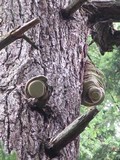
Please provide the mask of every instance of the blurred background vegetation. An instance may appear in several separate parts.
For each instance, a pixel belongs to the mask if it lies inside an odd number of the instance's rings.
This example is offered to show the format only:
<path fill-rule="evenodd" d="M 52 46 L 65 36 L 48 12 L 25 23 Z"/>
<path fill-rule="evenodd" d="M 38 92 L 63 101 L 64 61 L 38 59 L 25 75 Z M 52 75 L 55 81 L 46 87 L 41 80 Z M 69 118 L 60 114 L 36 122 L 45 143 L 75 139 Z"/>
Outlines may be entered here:
<path fill-rule="evenodd" d="M 102 108 L 100 112 L 92 121 L 86 129 L 80 136 L 81 136 L 80 141 L 80 156 L 79 160 L 120 160 L 120 48 L 113 47 L 115 49 L 111 52 L 106 52 L 104 56 L 101 55 L 98 48 L 94 42 L 88 49 L 88 54 L 90 57 L 92 61 L 99 69 L 103 71 L 106 77 L 106 96 L 104 101 L 101 105 L 100 107 Z M 81 113 L 87 112 L 88 108 L 84 106 L 83 105 L 81 108 Z M 119 24 L 115 24 L 115 28 L 119 30 L 120 29 L 120 25 Z M 88 45 L 91 41 L 91 38 L 89 36 L 88 41 Z"/>
<path fill-rule="evenodd" d="M 15 152 L 13 150 L 9 155 L 6 151 L 5 153 L 5 149 L 2 143 L 0 141 L 0 160 L 17 160 L 17 156 Z"/>

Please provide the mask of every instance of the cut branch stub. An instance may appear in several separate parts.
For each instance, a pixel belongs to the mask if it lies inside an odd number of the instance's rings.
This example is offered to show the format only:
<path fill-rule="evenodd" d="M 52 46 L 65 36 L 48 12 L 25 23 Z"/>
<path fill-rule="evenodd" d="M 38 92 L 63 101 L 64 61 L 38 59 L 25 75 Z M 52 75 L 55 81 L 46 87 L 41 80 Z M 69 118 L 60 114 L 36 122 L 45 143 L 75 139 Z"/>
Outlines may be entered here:
<path fill-rule="evenodd" d="M 45 85 L 42 81 L 38 80 L 33 80 L 35 81 L 30 82 L 28 86 L 28 92 L 31 97 L 36 98 L 42 97 L 45 93 L 46 92 L 46 88 Z"/>
<path fill-rule="evenodd" d="M 52 91 L 52 87 L 47 84 L 47 78 L 43 76 L 37 76 L 33 78 L 28 81 L 25 87 L 25 94 L 27 98 L 34 98 L 39 99 L 37 100 L 41 102 L 40 103 L 44 106 L 47 102 L 48 101 L 50 96 L 51 96 Z"/>
<path fill-rule="evenodd" d="M 0 51 L 2 49 L 16 40 L 20 38 L 26 38 L 24 36 L 24 32 L 25 32 L 29 29 L 33 27 L 41 21 L 37 18 L 36 18 L 32 20 L 24 24 L 24 25 L 12 30 L 12 31 L 3 36 L 0 40 Z M 29 42 L 31 45 L 33 44 Z M 35 48 L 34 44 L 33 47 Z"/>
<path fill-rule="evenodd" d="M 47 78 L 43 76 L 37 76 L 33 78 L 28 81 L 25 88 L 26 97 L 29 98 L 39 98 L 45 95 L 46 94 L 46 90 L 47 86 L 46 87 L 47 82 L 46 84 L 47 80 Z"/>
<path fill-rule="evenodd" d="M 80 9 L 80 8 L 84 2 L 88 1 L 86 0 L 73 0 L 67 7 L 61 10 L 62 17 L 65 19 L 71 18 L 70 17 L 73 13 L 79 9 Z"/>
<path fill-rule="evenodd" d="M 105 79 L 104 74 L 93 65 L 90 60 L 87 60 L 86 62 L 84 78 L 83 85 L 82 102 L 83 105 L 88 106 L 92 106 L 101 104 L 103 102 L 105 95 Z"/>
<path fill-rule="evenodd" d="M 52 138 L 48 144 L 46 146 L 46 154 L 51 158 L 56 157 L 54 156 L 58 156 L 60 150 L 62 149 L 69 143 L 73 140 L 75 140 L 76 137 L 79 136 L 80 133 L 84 131 L 84 130 L 88 125 L 89 123 L 99 111 L 99 110 L 95 108 L 97 107 L 92 108 L 87 114 L 81 116 L 76 119 L 69 125 L 60 133 L 56 136 Z"/>
<path fill-rule="evenodd" d="M 30 38 L 23 34 L 24 35 L 20 38 L 22 38 L 28 42 L 30 44 L 31 44 L 32 47 L 38 50 L 39 48 L 38 47 Z"/>

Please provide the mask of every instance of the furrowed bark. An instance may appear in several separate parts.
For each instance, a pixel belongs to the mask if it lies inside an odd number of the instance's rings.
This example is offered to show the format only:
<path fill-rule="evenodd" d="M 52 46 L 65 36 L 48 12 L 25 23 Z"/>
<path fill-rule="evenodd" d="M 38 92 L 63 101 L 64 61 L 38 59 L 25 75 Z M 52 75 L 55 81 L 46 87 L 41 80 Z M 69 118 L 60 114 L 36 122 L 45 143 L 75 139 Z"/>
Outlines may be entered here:
<path fill-rule="evenodd" d="M 40 23 L 27 31 L 26 34 L 27 37 L 32 37 L 33 39 L 38 45 L 39 50 L 35 50 L 32 46 L 21 38 L 7 46 L 0 51 L 0 128 L 0 141 L 2 141 L 5 147 L 7 152 L 16 151 L 18 159 L 23 160 L 47 160 L 50 158 L 46 155 L 44 146 L 51 138 L 62 130 L 75 119 L 79 116 L 84 70 L 85 60 L 87 49 L 86 41 L 88 33 L 87 20 L 84 11 L 78 12 L 74 14 L 74 18 L 80 21 L 72 20 L 63 20 L 59 14 L 60 10 L 70 2 L 67 0 L 21 0 L 14 1 L 2 0 L 2 5 L 0 1 L 0 15 L 3 19 L 0 23 L 0 34 L 3 35 L 12 30 L 19 25 L 21 26 L 25 23 L 36 17 L 40 18 Z M 27 98 L 24 93 L 26 83 L 27 83 L 32 77 L 43 75 L 48 79 L 48 85 L 53 87 L 53 91 L 48 102 L 44 107 L 37 110 L 34 102 L 34 98 Z M 54 159 L 56 160 L 76 160 L 79 152 L 79 137 L 65 147 L 64 147 L 64 148 L 59 156 Z"/>

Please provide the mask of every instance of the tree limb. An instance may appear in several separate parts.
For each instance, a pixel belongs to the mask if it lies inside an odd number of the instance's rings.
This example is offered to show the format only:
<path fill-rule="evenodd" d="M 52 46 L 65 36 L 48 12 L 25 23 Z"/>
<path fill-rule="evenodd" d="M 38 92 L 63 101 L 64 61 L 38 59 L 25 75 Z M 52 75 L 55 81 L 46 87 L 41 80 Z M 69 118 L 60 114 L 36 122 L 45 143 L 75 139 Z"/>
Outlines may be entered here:
<path fill-rule="evenodd" d="M 58 156 L 59 151 L 64 147 L 78 136 L 79 136 L 80 133 L 84 131 L 84 130 L 88 125 L 88 124 L 94 117 L 99 111 L 98 111 L 95 106 L 93 109 L 92 109 L 86 114 L 79 117 L 75 120 L 69 125 L 60 133 L 55 137 L 52 138 L 46 148 L 46 153 L 50 156 L 48 157 L 52 157 L 52 158 L 56 156 L 57 154 Z"/>
<path fill-rule="evenodd" d="M 0 40 L 0 51 L 2 49 L 16 40 L 20 38 L 24 38 L 23 35 L 25 31 L 26 33 L 26 31 L 34 26 L 40 22 L 38 18 L 36 18 L 32 20 L 24 24 L 24 25 L 19 27 L 15 29 L 3 36 Z"/>
<path fill-rule="evenodd" d="M 65 19 L 67 19 L 75 12 L 82 6 L 82 4 L 86 2 L 88 0 L 73 0 L 67 7 L 61 10 L 62 17 Z"/>
<path fill-rule="evenodd" d="M 37 45 L 28 37 L 25 35 L 24 35 L 20 38 L 22 38 L 28 42 L 30 44 L 36 49 L 38 50 L 39 49 Z"/>

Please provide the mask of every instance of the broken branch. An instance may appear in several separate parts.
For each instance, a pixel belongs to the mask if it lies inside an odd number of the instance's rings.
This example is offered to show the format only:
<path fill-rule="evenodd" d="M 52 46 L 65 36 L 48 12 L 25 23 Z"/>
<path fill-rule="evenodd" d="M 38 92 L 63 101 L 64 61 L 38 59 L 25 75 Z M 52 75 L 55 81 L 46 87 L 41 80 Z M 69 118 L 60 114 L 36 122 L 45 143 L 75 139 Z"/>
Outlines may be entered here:
<path fill-rule="evenodd" d="M 88 0 L 73 0 L 72 3 L 71 3 L 65 8 L 61 10 L 62 17 L 65 19 L 67 19 L 75 12 L 81 7 L 83 3 L 87 1 Z"/>
<path fill-rule="evenodd" d="M 30 44 L 31 44 L 32 47 L 38 50 L 38 46 L 34 43 L 36 42 L 33 42 L 30 38 L 25 35 L 23 35 L 22 38 L 28 42 Z"/>
<path fill-rule="evenodd" d="M 23 37 L 24 32 L 26 32 L 26 31 L 34 26 L 40 22 L 38 18 L 36 18 L 26 23 L 22 26 L 15 29 L 3 36 L 0 40 L 0 51 L 2 49 L 16 40 Z"/>
<path fill-rule="evenodd" d="M 58 155 L 59 151 L 64 147 L 78 136 L 79 136 L 80 133 L 84 131 L 84 130 L 87 126 L 88 124 L 94 117 L 99 111 L 95 106 L 93 109 L 92 109 L 86 114 L 79 117 L 75 120 L 60 133 L 55 137 L 51 139 L 49 143 L 46 148 L 46 152 L 49 156 L 50 157 L 52 158 Z"/>

